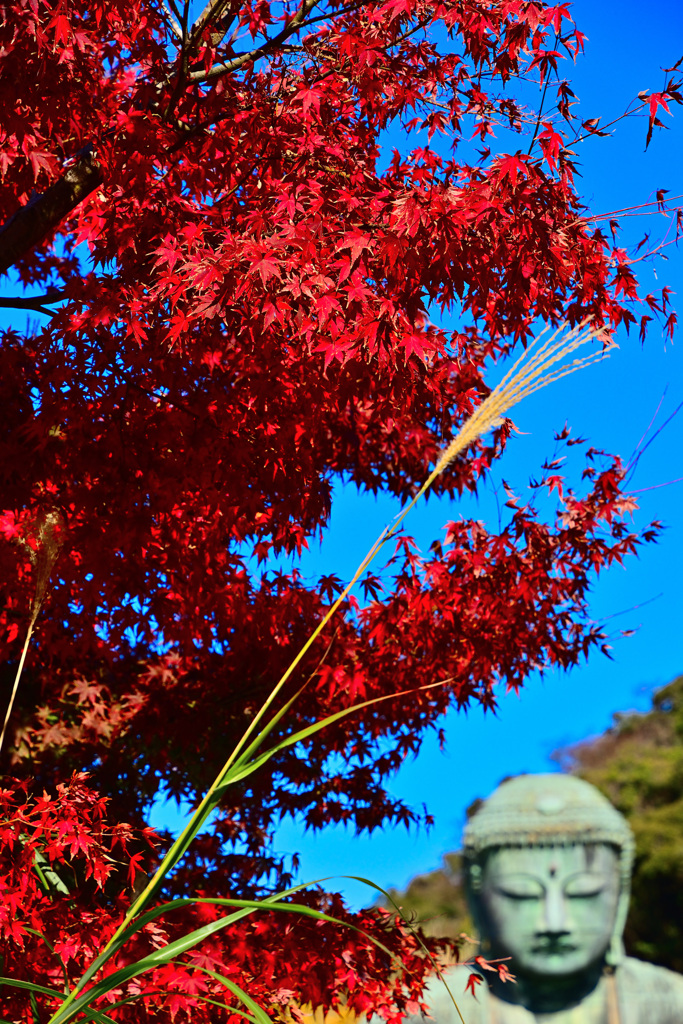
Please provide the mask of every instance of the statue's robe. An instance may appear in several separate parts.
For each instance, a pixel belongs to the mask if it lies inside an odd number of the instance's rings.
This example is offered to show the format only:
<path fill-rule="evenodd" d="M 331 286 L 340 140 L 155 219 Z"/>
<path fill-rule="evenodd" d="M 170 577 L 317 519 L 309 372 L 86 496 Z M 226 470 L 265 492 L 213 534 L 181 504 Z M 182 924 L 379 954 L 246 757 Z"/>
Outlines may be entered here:
<path fill-rule="evenodd" d="M 444 972 L 451 993 L 466 1024 L 683 1024 L 683 975 L 627 956 L 616 970 L 612 981 L 605 975 L 594 991 L 579 1004 L 556 1013 L 535 1015 L 523 1007 L 496 999 L 489 990 L 485 980 L 476 987 L 476 997 L 465 991 L 469 971 L 462 967 L 450 968 Z M 462 1024 L 461 1019 L 445 986 L 436 976 L 426 989 L 425 1000 L 430 1007 L 429 1016 L 435 1024 Z M 429 1018 L 419 1015 L 407 1019 L 406 1024 L 431 1024 Z"/>

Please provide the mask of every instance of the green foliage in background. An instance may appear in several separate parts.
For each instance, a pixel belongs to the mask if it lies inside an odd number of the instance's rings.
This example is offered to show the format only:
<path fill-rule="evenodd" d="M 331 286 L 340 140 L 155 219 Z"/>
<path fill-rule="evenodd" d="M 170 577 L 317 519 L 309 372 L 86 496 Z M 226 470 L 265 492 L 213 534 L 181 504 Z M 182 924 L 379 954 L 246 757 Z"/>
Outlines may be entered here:
<path fill-rule="evenodd" d="M 613 727 L 600 736 L 558 753 L 555 758 L 565 770 L 571 771 L 598 787 L 627 818 L 635 834 L 636 850 L 631 907 L 624 935 L 628 954 L 683 972 L 683 675 L 653 695 L 652 709 L 644 714 L 615 714 Z M 464 932 L 471 935 L 473 927 L 464 896 L 460 854 L 447 854 L 440 869 L 414 877 L 404 892 L 390 890 L 392 899 L 430 935 L 454 938 Z"/>
<path fill-rule="evenodd" d="M 655 693 L 651 712 L 615 716 L 615 725 L 603 735 L 570 749 L 560 761 L 600 789 L 627 818 L 635 834 L 636 854 L 631 907 L 625 933 L 626 948 L 631 954 L 683 973 L 683 675 Z"/>
<path fill-rule="evenodd" d="M 455 852 L 444 856 L 442 867 L 426 874 L 415 876 L 404 893 L 394 889 L 388 890 L 391 896 L 411 920 L 421 925 L 425 931 L 434 936 L 454 938 L 463 932 L 471 934 L 472 925 L 463 890 L 461 878 L 461 856 Z"/>

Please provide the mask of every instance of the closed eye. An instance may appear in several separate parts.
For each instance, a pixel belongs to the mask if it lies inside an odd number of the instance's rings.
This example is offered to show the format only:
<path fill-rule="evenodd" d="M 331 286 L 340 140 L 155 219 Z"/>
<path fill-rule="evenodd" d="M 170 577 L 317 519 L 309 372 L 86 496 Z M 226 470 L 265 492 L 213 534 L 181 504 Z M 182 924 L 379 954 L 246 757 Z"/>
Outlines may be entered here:
<path fill-rule="evenodd" d="M 509 899 L 519 901 L 539 900 L 543 898 L 541 894 L 527 893 L 523 893 L 502 889 L 498 889 L 499 893 Z"/>
<path fill-rule="evenodd" d="M 601 876 L 591 875 L 578 875 L 568 881 L 564 888 L 565 895 L 570 898 L 588 898 L 598 896 L 605 888 L 607 883 L 605 878 Z"/>
<path fill-rule="evenodd" d="M 508 876 L 497 880 L 495 884 L 496 891 L 501 895 L 509 899 L 518 900 L 523 900 L 542 899 L 545 894 L 544 886 L 537 880 L 527 876 Z"/>

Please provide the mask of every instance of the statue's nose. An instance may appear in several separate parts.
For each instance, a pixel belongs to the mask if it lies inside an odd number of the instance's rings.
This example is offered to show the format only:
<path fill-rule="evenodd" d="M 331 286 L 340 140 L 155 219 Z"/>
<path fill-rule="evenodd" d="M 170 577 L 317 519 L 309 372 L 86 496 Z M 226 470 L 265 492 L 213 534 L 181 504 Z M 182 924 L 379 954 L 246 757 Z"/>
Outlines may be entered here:
<path fill-rule="evenodd" d="M 543 905 L 542 919 L 539 923 L 541 933 L 554 936 L 568 934 L 571 929 L 565 898 L 561 890 L 553 886 L 547 891 Z"/>

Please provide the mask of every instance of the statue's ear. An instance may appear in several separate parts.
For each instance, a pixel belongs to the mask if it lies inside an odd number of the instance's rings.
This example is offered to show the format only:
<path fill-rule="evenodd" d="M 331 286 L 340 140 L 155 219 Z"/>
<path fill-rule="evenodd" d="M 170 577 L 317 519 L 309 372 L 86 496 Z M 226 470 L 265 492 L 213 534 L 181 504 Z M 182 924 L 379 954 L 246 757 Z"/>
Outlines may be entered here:
<path fill-rule="evenodd" d="M 616 968 L 624 960 L 625 952 L 622 939 L 620 935 L 613 935 L 611 939 L 610 944 L 605 955 L 605 962 L 608 966 Z"/>
<path fill-rule="evenodd" d="M 481 897 L 483 874 L 483 865 L 479 862 L 471 862 L 467 865 L 464 875 L 464 883 L 465 893 L 472 920 L 483 948 L 487 940 Z"/>
<path fill-rule="evenodd" d="M 605 955 L 605 961 L 609 966 L 616 967 L 622 962 L 625 956 L 625 951 L 622 937 L 628 912 L 630 899 L 630 887 L 623 885 L 619 900 L 611 940 Z"/>
<path fill-rule="evenodd" d="M 471 863 L 466 873 L 466 881 L 467 891 L 473 895 L 481 892 L 482 878 L 483 871 L 481 863 Z"/>

